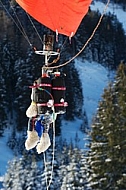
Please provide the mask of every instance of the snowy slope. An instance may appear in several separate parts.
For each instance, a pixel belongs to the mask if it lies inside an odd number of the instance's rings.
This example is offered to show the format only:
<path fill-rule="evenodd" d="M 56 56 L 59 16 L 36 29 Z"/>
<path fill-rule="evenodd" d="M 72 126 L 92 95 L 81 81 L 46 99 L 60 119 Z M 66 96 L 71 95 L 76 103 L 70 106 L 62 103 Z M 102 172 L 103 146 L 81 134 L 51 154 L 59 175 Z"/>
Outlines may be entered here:
<path fill-rule="evenodd" d="M 3 176 L 6 170 L 7 162 L 12 159 L 14 155 L 13 156 L 13 152 L 8 148 L 10 147 L 7 147 L 7 141 L 10 134 L 10 131 L 6 129 L 3 135 L 3 137 L 0 137 L 0 177 L 2 174 Z"/>
<path fill-rule="evenodd" d="M 103 93 L 104 88 L 106 87 L 109 81 L 108 76 L 108 71 L 104 67 L 97 63 L 93 62 L 84 61 L 76 60 L 76 61 L 75 65 L 79 73 L 80 78 L 82 83 L 83 94 L 84 98 L 84 108 L 86 111 L 88 119 L 89 125 L 91 124 L 92 119 L 93 115 L 97 112 L 96 111 L 98 105 L 98 102 L 101 98 L 101 96 Z"/>
<path fill-rule="evenodd" d="M 107 86 L 109 80 L 108 77 L 108 71 L 104 67 L 99 64 L 95 62 L 82 61 L 81 59 L 76 59 L 75 66 L 79 73 L 80 78 L 82 85 L 83 94 L 84 98 L 84 104 L 83 109 L 86 110 L 87 118 L 88 116 L 88 122 L 90 126 L 91 124 L 92 118 L 96 111 L 98 104 L 98 102 L 101 98 L 101 96 L 103 93 L 104 88 Z M 63 121 L 61 131 L 62 129 L 62 136 L 67 142 L 71 142 L 75 145 L 76 142 L 75 141 L 76 135 L 78 135 L 78 144 L 79 148 L 86 148 L 86 141 L 87 137 L 86 134 L 85 134 L 80 131 L 80 127 L 82 123 L 82 120 L 77 119 L 77 120 L 73 122 L 67 121 Z"/>

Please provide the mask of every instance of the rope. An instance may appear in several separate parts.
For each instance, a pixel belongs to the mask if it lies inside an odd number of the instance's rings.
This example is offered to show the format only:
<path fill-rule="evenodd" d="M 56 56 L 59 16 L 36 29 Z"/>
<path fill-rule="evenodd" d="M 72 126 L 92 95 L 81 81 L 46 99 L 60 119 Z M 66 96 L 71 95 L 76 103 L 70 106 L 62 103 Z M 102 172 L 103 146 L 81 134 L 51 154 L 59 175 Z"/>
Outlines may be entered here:
<path fill-rule="evenodd" d="M 0 0 L 2 6 L 12 20 L 15 24 L 26 40 L 28 42 L 31 47 L 32 45 L 22 25 L 17 16 L 15 11 L 14 11 L 14 8 L 13 10 L 19 23 L 19 25 L 17 23 L 7 9 L 4 4 L 2 3 L 2 1 Z M 12 6 L 11 7 L 12 8 Z M 19 26 L 20 25 L 20 27 Z M 20 28 L 21 27 L 21 28 Z"/>
<path fill-rule="evenodd" d="M 31 47 L 32 47 L 32 44 L 29 39 L 28 35 L 27 35 L 21 22 L 19 19 L 17 14 L 14 9 L 12 5 L 10 5 L 10 6 L 14 13 L 18 22 L 18 25 L 17 23 L 9 12 L 5 6 L 2 2 L 1 0 L 0 1 L 3 7 L 12 20 L 15 24 L 24 37 Z M 43 45 L 43 42 L 35 26 L 30 17 L 27 13 L 26 11 L 26 13 L 33 27 L 36 32 L 36 33 L 40 40 Z"/>
<path fill-rule="evenodd" d="M 108 6 L 110 2 L 110 0 L 108 0 L 104 8 L 102 15 L 101 15 L 99 20 L 91 35 L 86 42 L 80 51 L 74 56 L 69 60 L 62 64 L 57 66 L 51 67 L 49 67 L 50 69 L 59 68 L 65 66 L 75 59 L 78 55 L 79 56 L 86 47 L 91 40 L 95 34 L 95 33 L 99 26 L 100 25 L 105 13 L 106 13 Z M 46 69 L 48 69 L 48 67 L 44 67 Z"/>
<path fill-rule="evenodd" d="M 55 59 L 50 63 L 48 63 L 48 67 L 49 66 L 53 64 L 58 62 L 60 58 L 60 54 L 59 53 L 56 59 Z"/>
<path fill-rule="evenodd" d="M 59 53 L 57 58 L 55 59 L 50 63 L 48 63 L 48 67 L 49 66 L 53 64 L 58 62 L 56 61 L 59 61 L 61 53 L 65 45 L 68 38 L 67 36 L 66 38 L 61 46 L 61 48 L 57 48 L 60 50 L 60 53 Z M 49 60 L 52 56 L 51 54 L 48 59 L 48 62 Z"/>
<path fill-rule="evenodd" d="M 45 177 L 47 190 L 48 190 L 48 184 L 47 171 L 46 159 L 45 152 L 43 154 L 44 160 L 45 172 Z"/>
<path fill-rule="evenodd" d="M 31 46 L 33 45 L 31 44 L 28 35 L 26 33 L 24 29 L 24 28 L 21 22 L 19 19 L 17 13 L 15 12 L 14 8 L 11 6 L 12 9 L 20 26 L 20 27 L 17 25 L 23 35 L 26 39 L 30 45 Z M 20 27 L 22 27 L 20 28 Z M 16 21 L 15 22 L 16 22 Z"/>
<path fill-rule="evenodd" d="M 65 39 L 63 44 L 62 45 L 60 49 L 60 52 L 62 52 L 62 48 L 63 49 L 65 44 L 66 44 L 68 37 L 65 38 L 67 39 Z"/>
<path fill-rule="evenodd" d="M 55 119 L 53 122 L 53 142 L 52 155 L 52 160 L 51 173 L 50 179 L 47 187 L 49 188 L 52 182 L 53 174 L 54 166 L 55 152 Z M 55 114 L 55 113 L 54 112 L 54 114 Z"/>
<path fill-rule="evenodd" d="M 55 153 L 55 119 L 53 122 L 53 140 L 52 155 L 52 159 L 51 164 L 52 162 L 51 167 L 51 174 L 49 182 L 48 181 L 47 172 L 47 168 L 46 159 L 45 152 L 43 153 L 44 157 L 44 161 L 45 171 L 46 187 L 47 190 L 49 190 L 49 188 L 52 182 L 53 176 L 54 165 Z M 55 114 L 54 110 L 54 106 L 53 109 L 53 114 Z"/>
<path fill-rule="evenodd" d="M 36 27 L 35 26 L 31 18 L 27 12 L 26 13 L 35 31 L 38 36 L 38 37 L 40 40 L 43 45 L 43 42 L 40 35 L 39 34 Z"/>
<path fill-rule="evenodd" d="M 54 106 L 52 107 L 53 113 L 53 141 L 52 145 L 53 143 L 52 152 L 52 159 L 51 164 L 52 162 L 51 169 L 51 174 L 49 182 L 48 181 L 47 172 L 47 168 L 46 159 L 45 152 L 43 153 L 44 159 L 45 172 L 46 186 L 47 190 L 49 190 L 49 188 L 52 182 L 53 174 L 54 166 L 55 152 L 55 113 Z M 44 90 L 46 93 L 50 95 L 51 98 L 54 102 L 54 99 L 50 92 L 45 89 L 44 89 L 40 87 L 37 89 L 42 90 Z"/>

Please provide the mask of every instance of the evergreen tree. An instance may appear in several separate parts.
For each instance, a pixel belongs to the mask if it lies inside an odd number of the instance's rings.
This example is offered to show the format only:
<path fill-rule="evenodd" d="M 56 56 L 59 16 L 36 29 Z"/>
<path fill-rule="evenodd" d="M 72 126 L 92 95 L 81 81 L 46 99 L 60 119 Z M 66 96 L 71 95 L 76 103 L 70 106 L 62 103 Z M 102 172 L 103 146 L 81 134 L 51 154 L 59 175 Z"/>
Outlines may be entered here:
<path fill-rule="evenodd" d="M 86 152 L 77 148 L 72 149 L 72 146 L 65 146 L 64 145 L 63 150 L 55 150 L 55 158 L 53 164 L 52 161 L 52 151 L 51 149 L 45 152 L 45 159 L 38 163 L 36 163 L 36 160 L 35 155 L 31 155 L 25 154 L 19 159 L 20 158 L 13 159 L 9 164 L 7 172 L 5 175 L 4 182 L 4 188 L 9 190 L 10 189 L 14 189 L 25 190 L 32 189 L 30 190 L 38 189 L 43 190 L 47 190 L 47 186 L 50 182 L 50 186 L 49 188 L 50 190 L 61 189 L 65 190 L 70 189 L 86 190 L 90 190 L 90 187 L 88 187 L 87 180 L 89 171 L 88 166 L 86 162 L 86 158 L 87 154 Z"/>
<path fill-rule="evenodd" d="M 63 157 L 61 164 L 60 165 L 60 174 L 61 186 L 61 190 L 75 189 L 82 190 L 86 190 L 90 189 L 87 185 L 87 179 L 86 172 L 87 174 L 85 151 L 81 150 L 77 148 L 74 148 L 74 149 L 70 146 L 71 147 L 67 147 L 67 149 L 64 147 L 65 148 L 62 153 L 64 153 L 63 156 L 64 157 L 68 159 L 64 159 Z"/>
<path fill-rule="evenodd" d="M 117 68 L 118 64 L 119 64 L 120 60 L 125 60 L 126 50 L 125 48 L 126 44 L 125 33 L 123 29 L 122 25 L 118 20 L 116 16 L 109 13 L 110 14 L 105 15 L 93 38 L 82 53 L 81 56 L 86 59 L 92 61 L 92 60 L 98 62 L 103 65 L 109 68 L 109 69 L 113 69 Z M 76 39 L 78 43 L 76 43 L 77 49 L 79 51 L 90 37 L 93 31 L 96 26 L 99 19 L 101 15 L 99 11 L 91 11 L 91 9 L 83 20 L 78 30 L 76 35 Z"/>
<path fill-rule="evenodd" d="M 91 137 L 92 135 L 91 151 L 89 161 L 91 169 L 90 180 L 89 179 L 92 189 L 103 190 L 108 190 L 106 189 L 115 190 L 113 189 L 123 190 L 126 188 L 125 184 L 126 180 L 126 168 L 125 164 L 126 160 L 126 148 L 125 141 L 126 130 L 125 125 L 126 127 L 126 120 L 123 118 L 126 118 L 126 104 L 125 106 L 126 98 L 126 66 L 122 64 L 119 67 L 114 85 L 109 85 L 108 89 L 105 89 L 103 96 L 103 100 L 100 102 L 98 111 L 92 126 L 92 130 Z"/>
<path fill-rule="evenodd" d="M 17 189 L 22 190 L 31 190 L 29 189 L 33 190 L 38 189 L 42 190 L 41 183 L 41 173 L 39 169 L 38 168 L 34 155 L 32 156 L 24 155 L 21 159 L 17 158 L 13 160 L 9 163 L 9 166 L 7 172 L 5 176 L 4 183 L 4 188 L 10 190 L 12 189 L 17 190 Z"/>
<path fill-rule="evenodd" d="M 6 97 L 7 91 L 4 78 L 3 74 L 2 70 L 3 72 L 2 67 L 2 65 L 0 65 L 0 118 L 1 116 L 0 123 L 0 135 L 1 137 L 6 126 L 7 118 L 6 108 L 7 104 L 6 101 Z"/>
<path fill-rule="evenodd" d="M 0 136 L 2 133 L 6 126 L 7 120 L 9 117 L 9 113 L 12 113 L 12 106 L 11 85 L 11 68 L 12 58 L 10 50 L 11 49 L 10 44 L 11 43 L 8 43 L 6 38 L 2 41 L 4 42 L 0 44 L 0 93 L 0 112 L 1 116 L 0 129 Z"/>
<path fill-rule="evenodd" d="M 76 71 L 74 64 L 73 66 L 73 62 L 72 61 L 71 65 L 66 65 L 68 66 L 64 69 L 66 74 L 66 79 L 65 77 L 66 81 L 66 100 L 68 101 L 68 105 L 66 115 L 65 119 L 66 118 L 68 120 L 73 120 L 76 118 L 74 117 L 82 118 L 82 111 L 83 99 L 82 90 L 81 86 L 82 87 L 77 70 Z"/>

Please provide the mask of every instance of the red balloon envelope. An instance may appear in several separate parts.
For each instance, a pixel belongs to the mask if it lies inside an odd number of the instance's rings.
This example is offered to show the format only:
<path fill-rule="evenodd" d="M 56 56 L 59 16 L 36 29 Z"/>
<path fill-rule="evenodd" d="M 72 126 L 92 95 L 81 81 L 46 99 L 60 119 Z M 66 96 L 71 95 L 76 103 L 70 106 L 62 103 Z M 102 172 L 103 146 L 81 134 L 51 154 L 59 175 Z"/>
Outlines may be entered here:
<path fill-rule="evenodd" d="M 16 0 L 19 5 L 28 13 L 39 22 L 54 31 L 56 31 L 61 34 L 63 34 L 69 36 L 73 36 L 75 33 L 81 21 L 88 11 L 89 6 L 92 0 Z"/>

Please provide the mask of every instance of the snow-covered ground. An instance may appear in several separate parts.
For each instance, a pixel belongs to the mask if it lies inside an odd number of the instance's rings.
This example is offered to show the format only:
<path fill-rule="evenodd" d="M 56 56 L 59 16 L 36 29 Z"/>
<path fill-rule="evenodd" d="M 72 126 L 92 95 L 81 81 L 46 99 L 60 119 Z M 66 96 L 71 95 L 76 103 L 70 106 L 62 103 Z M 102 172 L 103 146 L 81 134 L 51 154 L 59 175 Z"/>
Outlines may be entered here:
<path fill-rule="evenodd" d="M 82 83 L 83 94 L 84 98 L 84 108 L 86 111 L 87 116 L 88 118 L 88 122 L 90 126 L 91 124 L 93 115 L 96 113 L 96 108 L 97 110 L 98 103 L 101 98 L 101 96 L 103 93 L 104 88 L 107 86 L 109 80 L 108 77 L 108 71 L 104 67 L 97 63 L 93 62 L 89 63 L 88 61 L 84 61 L 76 60 L 76 64 L 75 64 L 77 69 L 79 73 L 80 78 Z"/>
<path fill-rule="evenodd" d="M 83 109 L 87 111 L 86 112 L 88 119 L 88 124 L 91 125 L 92 120 L 93 116 L 96 112 L 99 100 L 101 99 L 101 96 L 103 93 L 104 88 L 106 87 L 109 81 L 108 75 L 108 71 L 104 67 L 99 64 L 95 62 L 82 61 L 81 59 L 76 59 L 75 65 L 79 73 L 79 75 L 81 80 L 83 93 L 84 99 L 84 104 Z M 86 138 L 87 140 L 86 134 L 82 133 L 80 130 L 81 125 L 83 121 L 78 119 L 77 120 L 73 122 L 67 121 L 63 121 L 62 124 L 62 137 L 66 139 L 67 142 L 71 142 L 71 139 L 74 145 L 76 144 L 75 140 L 77 134 L 78 144 L 79 148 L 86 148 L 86 143 L 87 145 Z"/>
<path fill-rule="evenodd" d="M 0 185 L 2 180 L 3 182 L 3 178 L 2 176 L 4 175 L 7 168 L 7 164 L 9 160 L 10 160 L 14 157 L 13 153 L 9 148 L 8 146 L 7 148 L 7 141 L 10 134 L 10 131 L 9 130 L 5 130 L 4 135 L 3 133 L 3 137 L 0 137 Z M 1 185 L 0 188 L 1 190 Z"/>

